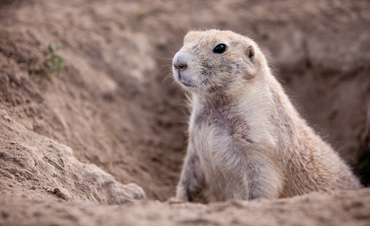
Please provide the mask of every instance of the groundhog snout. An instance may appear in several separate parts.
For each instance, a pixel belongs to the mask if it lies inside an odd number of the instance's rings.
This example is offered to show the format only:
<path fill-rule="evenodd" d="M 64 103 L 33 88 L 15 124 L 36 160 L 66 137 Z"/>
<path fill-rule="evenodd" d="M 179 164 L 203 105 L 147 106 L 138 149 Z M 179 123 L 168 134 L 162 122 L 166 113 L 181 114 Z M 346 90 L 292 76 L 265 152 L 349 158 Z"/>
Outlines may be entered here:
<path fill-rule="evenodd" d="M 173 59 L 173 65 L 176 70 L 181 71 L 186 70 L 188 66 L 188 60 L 185 52 L 181 51 L 180 51 L 176 53 Z"/>

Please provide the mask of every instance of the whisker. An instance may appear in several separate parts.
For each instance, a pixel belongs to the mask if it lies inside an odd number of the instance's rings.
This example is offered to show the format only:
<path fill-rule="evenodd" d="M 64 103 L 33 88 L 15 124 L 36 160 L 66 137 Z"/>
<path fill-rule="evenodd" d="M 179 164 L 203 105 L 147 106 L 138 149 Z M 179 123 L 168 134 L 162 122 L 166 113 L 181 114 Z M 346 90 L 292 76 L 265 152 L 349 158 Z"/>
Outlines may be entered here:
<path fill-rule="evenodd" d="M 170 72 L 168 73 L 167 74 L 162 81 L 162 86 L 164 83 L 172 74 L 171 72 Z"/>

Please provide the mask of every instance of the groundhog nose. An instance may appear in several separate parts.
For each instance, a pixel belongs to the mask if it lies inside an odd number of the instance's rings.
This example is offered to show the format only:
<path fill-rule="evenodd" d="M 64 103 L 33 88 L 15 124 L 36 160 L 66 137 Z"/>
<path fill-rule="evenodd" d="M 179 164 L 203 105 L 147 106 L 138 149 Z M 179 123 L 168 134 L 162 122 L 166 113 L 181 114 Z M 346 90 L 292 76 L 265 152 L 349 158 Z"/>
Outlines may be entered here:
<path fill-rule="evenodd" d="M 178 51 L 174 57 L 173 62 L 174 67 L 178 70 L 185 70 L 187 67 L 188 63 L 187 58 L 185 53 L 180 51 L 179 53 Z"/>

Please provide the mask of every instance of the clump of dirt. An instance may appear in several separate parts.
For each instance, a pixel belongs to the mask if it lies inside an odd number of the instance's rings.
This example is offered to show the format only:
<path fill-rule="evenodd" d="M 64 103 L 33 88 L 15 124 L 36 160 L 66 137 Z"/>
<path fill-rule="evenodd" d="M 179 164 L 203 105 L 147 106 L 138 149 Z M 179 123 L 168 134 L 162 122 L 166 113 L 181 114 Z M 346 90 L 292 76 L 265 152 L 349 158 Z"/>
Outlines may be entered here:
<path fill-rule="evenodd" d="M 340 154 L 362 177 L 364 183 L 368 183 L 370 113 L 370 21 L 368 1 L 341 1 L 327 0 L 318 2 L 300 1 L 249 1 L 239 0 L 201 1 L 122 1 L 113 0 L 101 1 L 0 1 L 0 174 L 1 210 L 0 221 L 7 225 L 31 222 L 90 225 L 106 222 L 113 225 L 122 221 L 120 213 L 128 211 L 125 222 L 146 223 L 152 219 L 159 223 L 168 222 L 186 224 L 229 224 L 256 223 L 258 219 L 252 216 L 265 216 L 267 211 L 275 213 L 264 224 L 296 224 L 301 217 L 312 223 L 323 223 L 347 222 L 355 224 L 370 221 L 366 212 L 369 189 L 349 192 L 334 192 L 278 201 L 236 202 L 206 206 L 194 204 L 171 205 L 154 201 L 140 202 L 126 206 L 106 206 L 100 204 L 120 204 L 144 198 L 144 190 L 148 200 L 164 201 L 173 196 L 180 172 L 186 145 L 186 124 L 188 113 L 184 94 L 172 81 L 170 73 L 171 58 L 181 45 L 183 36 L 188 30 L 214 28 L 229 29 L 255 39 L 267 54 L 277 76 L 304 117 Z M 63 46 L 57 53 L 67 62 L 61 74 L 44 75 L 43 63 L 48 53 L 48 44 Z M 212 213 L 209 218 L 192 218 L 188 216 Z M 254 214 L 247 215 L 229 213 L 246 211 Z M 56 217 L 52 219 L 44 217 L 49 213 Z M 29 208 L 35 200 L 37 208 Z M 216 215 L 226 218 L 213 220 Z M 176 218 L 177 211 L 182 217 Z M 304 211 L 312 213 L 308 217 Z"/>

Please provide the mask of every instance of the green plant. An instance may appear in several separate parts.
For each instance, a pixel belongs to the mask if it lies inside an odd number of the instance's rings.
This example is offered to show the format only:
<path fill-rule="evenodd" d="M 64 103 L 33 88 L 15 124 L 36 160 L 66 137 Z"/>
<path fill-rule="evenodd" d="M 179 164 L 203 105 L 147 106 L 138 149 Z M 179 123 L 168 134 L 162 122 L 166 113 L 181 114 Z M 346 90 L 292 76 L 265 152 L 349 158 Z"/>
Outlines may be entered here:
<path fill-rule="evenodd" d="M 54 48 L 50 44 L 48 47 L 49 53 L 46 57 L 43 64 L 44 66 L 44 72 L 48 75 L 50 75 L 54 73 L 55 72 L 57 72 L 60 77 L 62 76 L 62 70 L 65 65 L 65 61 L 64 60 L 61 56 L 57 54 L 58 50 L 61 48 L 61 44 L 58 43 Z"/>
<path fill-rule="evenodd" d="M 137 11 L 137 16 L 139 20 L 142 20 L 148 16 L 149 16 L 149 12 L 145 10 L 142 9 Z"/>

